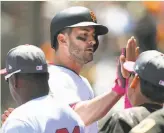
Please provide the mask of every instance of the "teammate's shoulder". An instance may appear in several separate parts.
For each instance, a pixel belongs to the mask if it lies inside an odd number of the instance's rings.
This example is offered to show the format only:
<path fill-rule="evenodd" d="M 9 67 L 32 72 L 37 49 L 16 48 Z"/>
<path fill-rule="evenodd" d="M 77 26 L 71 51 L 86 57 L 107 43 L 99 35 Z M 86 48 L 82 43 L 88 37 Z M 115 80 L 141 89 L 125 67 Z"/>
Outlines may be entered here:
<path fill-rule="evenodd" d="M 55 69 L 55 71 L 60 70 L 60 67 L 57 66 L 52 64 L 48 64 L 48 70 L 49 72 L 53 72 Z"/>
<path fill-rule="evenodd" d="M 114 112 L 111 116 L 111 120 L 112 119 L 116 121 L 120 121 L 118 120 L 125 121 L 127 123 L 129 123 L 129 125 L 133 125 L 134 123 L 134 119 L 136 116 L 136 112 L 140 110 L 141 109 L 137 107 L 133 107 L 135 108 L 123 109 L 124 110 Z"/>
<path fill-rule="evenodd" d="M 138 125 L 138 129 L 143 129 L 138 131 L 143 131 L 144 129 L 145 133 L 154 133 L 158 131 L 158 132 L 163 133 L 164 131 L 164 110 L 163 108 L 161 109 L 156 111 L 152 113 Z"/>
<path fill-rule="evenodd" d="M 164 118 L 164 109 L 159 109 L 161 110 L 158 110 L 154 112 L 147 117 L 143 120 L 129 132 L 132 133 L 154 133 L 158 131 L 158 132 L 162 133 L 164 130 L 164 122 L 163 124 Z"/>
<path fill-rule="evenodd" d="M 14 119 L 13 118 L 15 119 L 20 118 L 25 115 L 21 115 L 24 113 L 21 113 L 25 111 L 25 110 L 23 105 L 22 105 L 18 107 L 13 110 L 11 114 L 10 114 L 8 118 Z"/>
<path fill-rule="evenodd" d="M 23 126 L 27 126 L 29 121 L 27 120 L 29 120 L 28 113 L 27 114 L 26 110 L 23 109 L 21 105 L 20 107 L 15 108 L 12 112 L 8 117 L 4 124 L 3 125 L 3 129 L 7 130 L 9 133 L 12 131 L 13 132 L 18 130 L 15 129 L 21 129 L 25 127 Z"/>
<path fill-rule="evenodd" d="M 2 132 L 5 133 L 27 133 L 35 131 L 34 130 L 32 126 L 28 123 L 25 121 L 19 119 L 13 118 L 11 119 L 7 119 L 3 125 L 2 128 Z"/>

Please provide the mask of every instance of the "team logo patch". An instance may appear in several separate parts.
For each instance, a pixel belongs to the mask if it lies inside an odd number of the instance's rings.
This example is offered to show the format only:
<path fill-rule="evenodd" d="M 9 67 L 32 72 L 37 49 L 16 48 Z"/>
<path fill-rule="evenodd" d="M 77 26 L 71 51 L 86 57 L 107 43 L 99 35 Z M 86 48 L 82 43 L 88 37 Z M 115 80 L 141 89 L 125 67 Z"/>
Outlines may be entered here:
<path fill-rule="evenodd" d="M 43 67 L 41 66 L 36 66 L 36 70 L 41 71 L 39 70 L 43 70 Z"/>
<path fill-rule="evenodd" d="M 164 86 L 164 81 L 162 80 L 160 80 L 159 83 L 160 85 Z"/>
<path fill-rule="evenodd" d="M 93 11 L 90 11 L 90 15 L 93 22 L 96 22 L 96 17 Z"/>
<path fill-rule="evenodd" d="M 131 130 L 130 133 L 144 133 L 148 131 L 156 124 L 155 120 L 151 119 L 148 119 L 144 120 L 138 125 Z"/>

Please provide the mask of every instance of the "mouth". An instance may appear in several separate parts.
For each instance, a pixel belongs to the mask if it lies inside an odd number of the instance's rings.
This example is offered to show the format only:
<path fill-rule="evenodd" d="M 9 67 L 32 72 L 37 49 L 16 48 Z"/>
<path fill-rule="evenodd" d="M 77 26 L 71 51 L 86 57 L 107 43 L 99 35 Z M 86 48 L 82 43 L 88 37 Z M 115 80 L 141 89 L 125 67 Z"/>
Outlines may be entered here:
<path fill-rule="evenodd" d="M 88 48 L 87 51 L 93 53 L 94 51 L 94 49 L 92 48 Z"/>

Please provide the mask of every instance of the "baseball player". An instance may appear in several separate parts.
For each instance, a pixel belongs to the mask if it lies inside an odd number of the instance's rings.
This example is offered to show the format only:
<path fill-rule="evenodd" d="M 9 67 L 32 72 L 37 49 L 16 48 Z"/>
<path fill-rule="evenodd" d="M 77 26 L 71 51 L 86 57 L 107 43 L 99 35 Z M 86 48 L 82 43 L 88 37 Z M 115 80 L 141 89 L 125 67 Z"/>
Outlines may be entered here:
<path fill-rule="evenodd" d="M 2 127 L 2 133 L 84 133 L 84 125 L 79 116 L 67 105 L 60 105 L 52 96 L 48 95 L 49 91 L 48 78 L 49 80 L 48 67 L 43 51 L 39 48 L 35 46 L 31 45 L 20 45 L 10 50 L 7 55 L 6 64 L 6 68 L 4 71 L 4 73 L 6 69 L 7 74 L 5 77 L 6 80 L 9 84 L 10 91 L 13 98 L 19 106 L 15 109 L 4 123 Z"/>
<path fill-rule="evenodd" d="M 55 95 L 55 98 L 61 102 L 69 104 L 80 117 L 83 121 L 86 127 L 85 132 L 88 133 L 97 133 L 98 131 L 97 125 L 96 121 L 103 117 L 113 106 L 125 93 L 125 87 L 126 86 L 122 87 L 123 82 L 125 82 L 122 77 L 121 78 L 119 73 L 112 89 L 113 90 L 106 93 L 101 96 L 95 98 L 91 87 L 87 79 L 83 77 L 79 74 L 83 66 L 87 63 L 93 60 L 94 53 L 98 47 L 99 43 L 98 38 L 99 35 L 105 35 L 108 31 L 107 27 L 104 26 L 97 23 L 96 17 L 93 12 L 89 8 L 81 7 L 77 7 L 71 7 L 60 12 L 56 14 L 52 20 L 50 28 L 51 34 L 51 43 L 52 47 L 55 51 L 55 65 L 51 64 L 48 69 L 50 75 L 49 82 L 50 90 L 50 94 Z M 127 56 L 130 51 L 131 54 L 131 49 L 136 48 L 135 41 L 134 43 L 134 38 L 131 38 L 128 43 L 127 51 Z M 126 73 L 122 67 L 122 63 L 121 62 L 121 67 L 117 67 L 122 70 L 118 71 L 121 72 Z M 128 56 L 126 58 L 130 57 L 132 56 Z M 120 61 L 122 62 L 122 57 Z"/>
<path fill-rule="evenodd" d="M 145 118 L 150 114 L 155 111 L 159 110 L 163 108 L 164 96 L 164 54 L 155 50 L 151 50 L 141 53 L 135 62 L 128 61 L 124 63 L 124 68 L 130 73 L 129 82 L 129 86 L 127 91 L 128 97 L 131 103 L 134 107 L 117 112 L 111 115 L 110 117 L 104 125 L 100 130 L 100 133 L 128 133 L 132 128 L 138 124 Z"/>
<path fill-rule="evenodd" d="M 73 105 L 74 110 L 76 111 L 84 122 L 87 127 L 86 129 L 86 133 L 94 133 L 98 132 L 97 125 L 96 123 L 92 123 L 103 117 L 113 106 L 121 97 L 121 96 L 125 94 L 125 88 L 119 85 L 122 85 L 115 81 L 115 86 L 113 87 L 113 91 L 107 93 L 99 97 L 94 98 L 94 95 L 91 87 L 87 79 L 83 77 L 79 74 L 83 66 L 89 62 L 93 60 L 94 54 L 99 45 L 98 36 L 106 34 L 108 31 L 107 27 L 97 23 L 97 20 L 94 12 L 87 8 L 78 6 L 76 7 L 71 7 L 57 13 L 54 17 L 51 22 L 50 30 L 51 36 L 51 43 L 52 47 L 55 51 L 55 65 L 49 65 L 50 81 L 49 79 L 50 90 L 53 94 L 57 94 L 58 99 L 66 103 Z M 134 43 L 134 37 L 129 41 L 130 45 Z M 77 104 L 75 104 L 80 101 L 84 101 Z"/>

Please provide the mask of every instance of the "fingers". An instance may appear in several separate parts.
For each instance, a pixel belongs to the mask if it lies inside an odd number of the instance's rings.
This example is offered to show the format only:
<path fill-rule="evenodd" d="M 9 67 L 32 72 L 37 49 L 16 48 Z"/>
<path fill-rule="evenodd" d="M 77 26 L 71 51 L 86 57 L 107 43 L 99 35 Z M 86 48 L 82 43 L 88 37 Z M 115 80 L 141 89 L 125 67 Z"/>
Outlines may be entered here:
<path fill-rule="evenodd" d="M 7 117 L 4 113 L 1 117 L 2 121 L 3 124 L 7 118 Z"/>
<path fill-rule="evenodd" d="M 137 42 L 136 44 L 136 40 L 133 36 L 132 38 L 131 51 L 131 57 L 132 55 L 131 60 L 134 61 L 136 60 L 136 56 L 135 53 Z"/>
<path fill-rule="evenodd" d="M 123 55 L 120 56 L 120 60 L 121 66 L 126 60 L 124 55 Z"/>
<path fill-rule="evenodd" d="M 11 113 L 14 109 L 15 108 L 8 108 L 8 111 Z"/>
<path fill-rule="evenodd" d="M 8 117 L 9 116 L 11 112 L 9 112 L 8 110 L 3 113 Z"/>
<path fill-rule="evenodd" d="M 4 114 L 2 114 L 1 119 L 2 119 L 2 123 L 4 123 L 8 117 L 14 109 L 15 108 L 8 108 L 8 110 L 4 111 Z"/>
<path fill-rule="evenodd" d="M 136 46 L 137 46 L 136 39 L 132 36 L 128 41 L 126 48 L 126 60 L 131 61 L 135 61 L 136 59 L 136 54 L 135 56 L 136 52 L 135 54 Z"/>
<path fill-rule="evenodd" d="M 139 53 L 140 55 L 139 51 L 139 48 L 138 46 L 135 50 L 136 59 L 137 57 L 138 59 Z"/>
<path fill-rule="evenodd" d="M 126 59 L 129 60 L 130 56 L 129 58 L 130 54 L 129 48 L 130 49 L 131 38 L 130 38 L 127 43 L 126 48 Z"/>
<path fill-rule="evenodd" d="M 125 61 L 136 61 L 137 56 L 138 58 L 139 52 L 139 47 L 137 47 L 137 43 L 136 39 L 132 36 L 128 41 L 126 47 L 126 57 L 123 55 L 120 56 L 121 70 L 122 75 L 124 78 L 128 78 L 130 74 L 129 72 L 124 69 L 123 65 Z"/>
<path fill-rule="evenodd" d="M 6 114 L 8 113 L 4 113 L 4 115 L 3 113 L 1 117 L 2 121 L 2 124 L 5 122 L 8 117 Z"/>
<path fill-rule="evenodd" d="M 128 78 L 130 73 L 124 69 L 123 65 L 126 60 L 124 55 L 122 55 L 120 56 L 121 70 L 122 75 L 124 78 Z"/>

